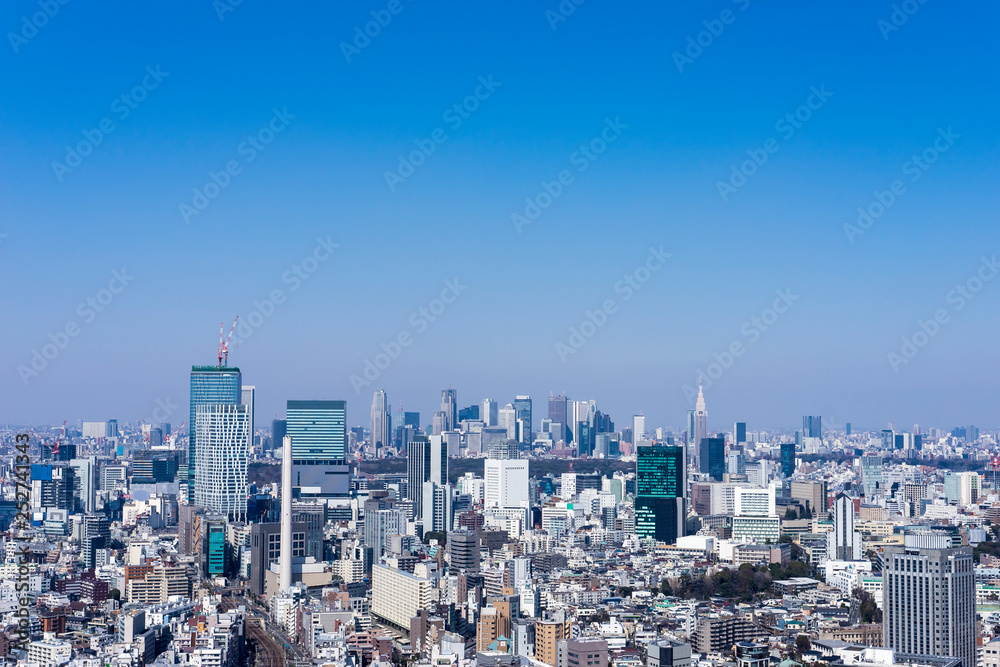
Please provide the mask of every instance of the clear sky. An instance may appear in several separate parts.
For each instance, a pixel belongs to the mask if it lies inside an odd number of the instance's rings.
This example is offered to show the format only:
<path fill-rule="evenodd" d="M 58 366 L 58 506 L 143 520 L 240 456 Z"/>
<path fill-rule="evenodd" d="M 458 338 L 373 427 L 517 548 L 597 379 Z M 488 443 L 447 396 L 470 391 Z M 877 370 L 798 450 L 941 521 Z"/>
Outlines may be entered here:
<path fill-rule="evenodd" d="M 550 390 L 597 401 L 620 424 L 641 409 L 650 427 L 682 425 L 699 371 L 716 376 L 706 390 L 712 431 L 744 419 L 751 427 L 798 425 L 803 413 L 872 428 L 895 424 L 995 426 L 999 283 L 988 260 L 999 252 L 996 6 L 912 1 L 894 17 L 892 2 L 805 3 L 719 0 L 701 3 L 602 2 L 560 3 L 290 2 L 192 0 L 162 5 L 12 0 L 1 11 L 0 78 L 0 319 L 0 423 L 151 418 L 159 400 L 179 406 L 169 421 L 184 422 L 190 365 L 215 363 L 219 321 L 245 320 L 277 289 L 281 302 L 232 348 L 230 359 L 258 389 L 259 426 L 292 399 L 347 399 L 350 424 L 365 423 L 375 387 L 428 422 L 443 387 L 456 386 L 460 404 L 530 393 L 542 417 Z M 409 342 L 389 364 L 375 356 L 401 334 Z M 878 190 L 885 213 L 853 230 L 861 206 L 879 213 Z M 725 369 L 708 367 L 735 344 L 742 353 Z M 370 385 L 361 385 L 367 359 L 384 366 Z M 602 325 L 573 338 L 590 311 Z M 951 292 L 971 279 L 969 298 Z"/>

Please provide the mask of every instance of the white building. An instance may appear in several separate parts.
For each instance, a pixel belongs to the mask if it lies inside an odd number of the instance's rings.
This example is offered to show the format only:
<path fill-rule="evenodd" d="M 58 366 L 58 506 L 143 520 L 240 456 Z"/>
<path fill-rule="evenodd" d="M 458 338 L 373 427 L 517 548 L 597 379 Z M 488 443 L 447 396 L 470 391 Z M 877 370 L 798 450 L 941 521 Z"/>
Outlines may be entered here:
<path fill-rule="evenodd" d="M 65 663 L 71 659 L 72 649 L 71 644 L 65 641 L 52 639 L 41 640 L 28 643 L 28 663 L 37 663 L 42 667 L 56 667 Z"/>
<path fill-rule="evenodd" d="M 525 459 L 486 459 L 484 470 L 485 487 L 484 492 L 484 504 L 485 508 L 496 507 L 511 508 L 529 506 L 530 502 L 528 488 L 529 473 L 528 468 L 529 461 Z"/>
<path fill-rule="evenodd" d="M 227 514 L 232 521 L 245 521 L 248 489 L 247 470 L 251 447 L 250 408 L 245 405 L 221 404 L 208 404 L 196 406 L 196 423 L 197 443 L 194 494 L 194 503 L 214 513 Z"/>

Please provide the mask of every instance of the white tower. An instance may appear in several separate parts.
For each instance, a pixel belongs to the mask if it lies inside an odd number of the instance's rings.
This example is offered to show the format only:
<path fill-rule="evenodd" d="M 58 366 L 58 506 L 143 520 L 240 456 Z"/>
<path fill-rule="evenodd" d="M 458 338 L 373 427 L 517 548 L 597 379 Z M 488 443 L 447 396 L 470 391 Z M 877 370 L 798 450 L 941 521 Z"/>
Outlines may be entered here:
<path fill-rule="evenodd" d="M 280 568 L 279 589 L 281 593 L 288 591 L 292 584 L 292 436 L 284 436 L 283 443 L 282 484 L 280 550 Z"/>

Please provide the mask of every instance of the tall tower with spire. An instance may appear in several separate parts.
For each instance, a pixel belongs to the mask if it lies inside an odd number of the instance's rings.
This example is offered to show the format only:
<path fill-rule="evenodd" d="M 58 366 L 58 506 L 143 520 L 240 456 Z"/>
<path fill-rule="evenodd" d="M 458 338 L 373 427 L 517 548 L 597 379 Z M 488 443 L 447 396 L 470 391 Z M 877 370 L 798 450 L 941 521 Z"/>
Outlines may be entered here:
<path fill-rule="evenodd" d="M 703 392 L 701 376 L 699 378 L 699 388 L 694 417 L 694 441 L 691 445 L 696 457 L 700 457 L 700 445 L 703 438 L 708 438 L 707 419 L 707 411 Z M 700 461 L 695 462 L 700 464 Z"/>

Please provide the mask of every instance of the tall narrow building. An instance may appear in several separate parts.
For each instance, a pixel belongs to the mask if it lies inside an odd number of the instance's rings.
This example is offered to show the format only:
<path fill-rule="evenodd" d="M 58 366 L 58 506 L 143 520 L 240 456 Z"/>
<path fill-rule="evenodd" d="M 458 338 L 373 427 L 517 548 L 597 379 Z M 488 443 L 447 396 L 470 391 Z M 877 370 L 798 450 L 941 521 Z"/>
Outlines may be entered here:
<path fill-rule="evenodd" d="M 368 452 L 370 456 L 379 456 L 382 448 L 390 446 L 391 441 L 391 416 L 386 391 L 379 389 L 374 392 L 371 408 L 370 437 Z"/>
<path fill-rule="evenodd" d="M 822 438 L 822 420 L 821 416 L 802 416 L 803 426 L 802 433 L 803 437 L 807 437 Z"/>
<path fill-rule="evenodd" d="M 684 448 L 676 446 L 650 445 L 637 447 L 635 518 L 636 537 L 673 544 L 685 531 L 686 457 Z"/>
<path fill-rule="evenodd" d="M 407 498 L 413 502 L 413 515 L 415 519 L 422 516 L 423 490 L 424 482 L 431 481 L 439 485 L 445 485 L 448 481 L 448 466 L 447 443 L 439 436 L 416 435 L 413 441 L 409 443 L 407 458 Z"/>
<path fill-rule="evenodd" d="M 726 469 L 725 448 L 725 442 L 723 437 L 706 437 L 701 439 L 699 447 L 699 471 L 703 473 L 707 473 L 713 480 L 721 482 Z"/>
<path fill-rule="evenodd" d="M 457 429 L 458 419 L 457 390 L 453 388 L 443 389 L 441 395 L 441 406 L 440 410 L 445 413 L 445 419 L 444 430 L 450 431 Z"/>
<path fill-rule="evenodd" d="M 780 456 L 782 473 L 785 478 L 791 478 L 795 471 L 795 455 L 796 451 L 794 442 L 786 442 L 780 444 Z"/>
<path fill-rule="evenodd" d="M 242 380 L 239 368 L 222 366 L 192 366 L 190 378 L 190 407 L 187 480 L 189 498 L 193 498 L 197 463 L 198 440 L 196 411 L 200 405 L 218 404 L 238 405 L 242 402 Z"/>
<path fill-rule="evenodd" d="M 827 533 L 827 560 L 863 560 L 863 556 L 861 534 L 855 531 L 855 514 L 854 499 L 840 492 L 835 499 L 833 515 L 833 530 Z"/>
<path fill-rule="evenodd" d="M 703 391 L 701 378 L 699 378 L 699 390 L 694 413 L 694 421 L 693 425 L 694 433 L 694 442 L 692 444 L 700 462 L 702 440 L 708 437 L 707 420 L 707 410 Z"/>
<path fill-rule="evenodd" d="M 350 492 L 350 473 L 347 461 L 346 401 L 318 400 L 288 400 L 286 407 L 286 434 L 292 438 L 292 487 L 298 489 L 298 496 L 305 498 L 322 498 L 347 497 Z"/>
<path fill-rule="evenodd" d="M 195 428 L 199 444 L 196 455 L 193 503 L 212 513 L 225 514 L 232 522 L 246 521 L 247 497 L 248 493 L 247 470 L 250 454 L 250 439 L 249 408 L 245 405 L 221 404 L 207 404 L 197 406 Z"/>
<path fill-rule="evenodd" d="M 567 407 L 568 399 L 564 393 L 557 396 L 550 393 L 548 404 L 548 418 L 551 422 L 561 424 L 561 431 L 553 436 L 557 440 L 568 440 L 568 418 Z"/>
<path fill-rule="evenodd" d="M 517 395 L 513 404 L 515 409 L 516 431 L 516 438 L 520 443 L 529 445 L 533 442 L 532 419 L 532 402 L 530 396 L 524 395 Z"/>
<path fill-rule="evenodd" d="M 976 608 L 975 567 L 972 547 L 949 548 L 950 538 L 946 536 L 914 535 L 904 534 L 904 546 L 885 546 L 883 571 L 884 585 L 883 646 L 907 654 L 960 657 L 966 666 L 976 665 Z M 937 549 L 923 546 L 936 543 Z"/>
<path fill-rule="evenodd" d="M 498 404 L 495 400 L 487 398 L 483 400 L 480 415 L 485 427 L 498 426 Z"/>

